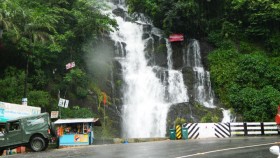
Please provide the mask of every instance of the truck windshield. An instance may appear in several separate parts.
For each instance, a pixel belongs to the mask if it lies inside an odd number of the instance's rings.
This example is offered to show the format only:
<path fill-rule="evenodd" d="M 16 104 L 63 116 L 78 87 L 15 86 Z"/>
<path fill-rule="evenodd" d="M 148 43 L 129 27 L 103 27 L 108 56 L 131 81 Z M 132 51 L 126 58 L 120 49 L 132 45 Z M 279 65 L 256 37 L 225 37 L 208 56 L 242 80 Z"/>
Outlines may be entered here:
<path fill-rule="evenodd" d="M 4 135 L 5 131 L 5 123 L 0 123 L 0 136 L 3 135 Z"/>
<path fill-rule="evenodd" d="M 20 126 L 19 121 L 14 121 L 16 122 L 10 122 L 9 131 L 20 130 Z"/>

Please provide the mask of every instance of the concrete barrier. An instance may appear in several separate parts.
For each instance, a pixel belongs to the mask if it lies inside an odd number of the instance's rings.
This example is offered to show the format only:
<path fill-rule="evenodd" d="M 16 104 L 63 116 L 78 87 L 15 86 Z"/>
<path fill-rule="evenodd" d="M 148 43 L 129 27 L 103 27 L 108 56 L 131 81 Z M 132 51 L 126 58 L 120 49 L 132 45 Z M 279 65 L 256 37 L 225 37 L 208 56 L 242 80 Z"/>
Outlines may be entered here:
<path fill-rule="evenodd" d="M 159 141 L 168 140 L 168 138 L 164 137 L 162 138 L 127 138 L 129 139 L 121 138 L 108 138 L 104 139 L 100 138 L 94 140 L 93 144 L 95 145 L 104 144 L 121 144 L 126 142 L 127 143 L 131 143 L 146 142 Z"/>

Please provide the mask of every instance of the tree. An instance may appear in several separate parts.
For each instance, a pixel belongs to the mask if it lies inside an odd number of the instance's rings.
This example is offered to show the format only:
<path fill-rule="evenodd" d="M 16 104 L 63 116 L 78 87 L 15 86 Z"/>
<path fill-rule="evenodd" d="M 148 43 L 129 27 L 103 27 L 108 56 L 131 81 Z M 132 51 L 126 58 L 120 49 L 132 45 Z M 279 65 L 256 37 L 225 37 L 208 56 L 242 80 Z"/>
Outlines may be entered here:
<path fill-rule="evenodd" d="M 1 0 L 0 7 L 0 30 L 6 38 L 9 37 L 14 40 L 18 38 L 19 34 L 19 30 L 16 24 L 17 21 L 16 20 L 18 16 L 20 16 L 24 15 L 24 12 L 22 8 L 20 7 L 19 2 L 20 1 L 14 0 L 13 1 L 7 0 Z M 0 41 L 2 37 L 2 35 L 1 34 Z"/>
<path fill-rule="evenodd" d="M 3 78 L 0 79 L 0 85 L 1 89 L 0 94 L 1 101 L 9 102 L 14 103 L 20 103 L 19 97 L 20 99 L 22 96 L 22 92 L 24 88 L 23 84 L 22 84 L 24 80 L 24 76 L 25 76 L 23 71 L 18 70 L 14 67 L 10 67 L 6 69 Z"/>
<path fill-rule="evenodd" d="M 61 109 L 61 118 L 92 118 L 96 115 L 92 113 L 90 109 L 86 108 L 82 108 L 79 106 L 74 106 L 71 108 L 65 108 Z"/>
<path fill-rule="evenodd" d="M 57 16 L 54 16 L 48 13 L 51 11 L 47 9 L 49 8 L 42 9 L 38 3 L 34 3 L 34 5 L 38 5 L 37 8 L 29 9 L 25 8 L 26 13 L 27 11 L 26 17 L 22 20 L 26 21 L 20 27 L 21 29 L 19 42 L 19 49 L 25 52 L 26 56 L 26 68 L 25 72 L 26 76 L 24 85 L 25 85 L 23 97 L 26 98 L 27 96 L 27 86 L 29 69 L 29 65 L 30 55 L 32 60 L 33 55 L 36 51 L 33 50 L 40 45 L 40 42 L 44 43 L 47 41 L 53 41 L 52 38 L 52 33 L 56 32 L 55 27 L 55 26 L 58 22 L 58 20 Z"/>

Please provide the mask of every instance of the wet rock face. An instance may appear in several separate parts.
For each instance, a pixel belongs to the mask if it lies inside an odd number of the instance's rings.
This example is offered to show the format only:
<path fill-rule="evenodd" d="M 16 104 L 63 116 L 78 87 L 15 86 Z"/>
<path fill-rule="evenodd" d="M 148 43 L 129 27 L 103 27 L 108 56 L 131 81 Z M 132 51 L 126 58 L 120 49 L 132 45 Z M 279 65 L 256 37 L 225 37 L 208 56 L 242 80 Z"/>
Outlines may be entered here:
<path fill-rule="evenodd" d="M 112 11 L 114 15 L 115 14 L 117 16 L 119 16 L 123 18 L 124 18 L 126 14 L 124 10 L 122 8 L 118 8 Z"/>
<path fill-rule="evenodd" d="M 171 44 L 173 52 L 172 58 L 173 62 L 173 68 L 178 70 L 182 68 L 184 66 L 183 59 L 184 55 L 183 57 L 184 53 L 183 54 L 184 49 L 184 42 L 174 42 Z"/>
<path fill-rule="evenodd" d="M 183 63 L 184 55 L 188 48 L 189 41 L 184 41 L 186 42 L 172 43 L 173 56 L 172 54 L 173 64 L 174 68 L 182 71 L 185 85 L 188 87 L 189 102 L 172 105 L 169 111 L 167 120 L 168 124 L 167 128 L 171 128 L 174 126 L 174 122 L 178 117 L 183 118 L 187 120 L 187 122 L 200 122 L 201 118 L 205 115 L 210 111 L 217 113 L 222 117 L 222 113 L 218 110 L 210 109 L 203 107 L 198 107 L 194 95 L 194 86 L 195 80 L 193 68 Z M 148 25 L 144 27 L 145 33 L 142 38 L 146 41 L 146 45 L 145 50 L 146 54 L 146 58 L 149 59 L 149 65 L 156 65 L 162 68 L 167 68 L 167 52 L 166 43 L 165 39 L 156 35 L 152 31 L 152 27 Z M 122 66 L 116 59 L 113 63 L 113 83 L 115 83 L 114 88 L 109 92 L 110 96 L 114 101 L 114 106 L 110 107 L 111 111 L 112 118 L 117 120 L 121 120 L 120 116 L 116 115 L 116 113 L 121 113 L 122 106 L 123 102 L 122 97 L 124 89 L 123 90 L 124 84 L 122 73 Z M 202 63 L 205 69 L 209 68 L 208 67 L 207 55 L 213 48 L 205 42 L 201 42 L 200 46 L 201 48 L 201 57 Z M 158 71 L 158 76 L 162 76 L 160 69 L 154 71 Z M 125 42 L 118 45 L 126 46 Z M 121 130 L 121 126 L 119 126 L 119 130 Z M 214 104 L 217 105 L 217 103 Z"/>
<path fill-rule="evenodd" d="M 173 104 L 169 110 L 168 116 L 169 126 L 173 126 L 173 124 L 177 117 L 186 119 L 188 123 L 189 122 L 200 122 L 201 118 L 205 115 L 210 111 L 213 111 L 213 115 L 214 113 L 221 118 L 222 118 L 222 114 L 220 110 L 218 109 L 205 108 L 204 106 L 200 107 L 198 107 L 199 103 L 197 103 L 195 92 L 196 90 L 194 84 L 197 83 L 196 77 L 196 73 L 194 71 L 193 67 L 192 67 L 185 62 L 186 58 L 185 56 L 187 53 L 189 45 L 193 40 L 186 40 L 183 42 L 174 42 L 171 44 L 173 52 L 172 56 L 173 64 L 173 68 L 182 71 L 184 80 L 184 83 L 187 88 L 189 98 L 189 102 L 187 103 L 183 103 L 174 105 Z M 199 41 L 200 50 L 201 54 L 201 63 L 206 71 L 209 71 L 209 65 L 207 57 L 209 53 L 209 52 L 213 50 L 213 46 L 212 48 L 211 45 L 204 41 Z M 220 106 L 218 102 L 217 98 L 214 99 L 216 106 Z M 192 59 L 190 62 L 193 63 Z"/>
<path fill-rule="evenodd" d="M 156 65 L 162 67 L 167 67 L 167 52 L 166 45 L 164 39 L 157 36 L 153 34 L 148 34 L 148 38 L 146 38 L 147 43 L 146 44 L 145 53 L 146 51 L 146 58 L 149 59 L 149 65 Z"/>
<path fill-rule="evenodd" d="M 109 0 L 115 5 L 123 4 L 124 2 L 124 0 Z"/>
<path fill-rule="evenodd" d="M 167 118 L 167 128 L 170 129 L 174 128 L 175 126 L 175 120 L 178 118 L 183 118 L 185 119 L 187 123 L 199 123 L 204 116 L 210 113 L 211 113 L 213 117 L 214 115 L 220 117 L 218 118 L 222 118 L 223 114 L 222 115 L 222 110 L 217 108 L 206 108 L 202 106 L 200 106 L 194 103 L 188 102 L 189 103 L 185 103 L 175 104 L 170 107 Z M 167 133 L 168 135 L 168 132 Z"/>
<path fill-rule="evenodd" d="M 174 65 L 174 69 L 181 69 L 186 66 L 183 61 L 184 57 L 184 55 L 188 48 L 188 44 L 193 40 L 186 40 L 183 42 L 174 42 L 171 44 L 173 52 L 173 56 L 172 57 Z M 203 40 L 201 41 L 199 41 L 200 46 L 201 56 L 202 64 L 205 69 L 205 70 L 209 70 L 209 65 L 207 57 L 209 53 L 210 52 L 214 49 L 210 44 Z"/>
<path fill-rule="evenodd" d="M 204 40 L 201 40 L 200 43 L 201 53 L 202 63 L 206 71 L 207 69 L 209 72 L 209 65 L 208 58 L 207 58 L 209 53 L 214 50 L 213 46 L 208 43 Z"/>
<path fill-rule="evenodd" d="M 193 86 L 195 82 L 195 78 L 191 76 L 194 76 L 194 73 L 192 68 L 190 67 L 185 66 L 185 67 L 182 68 L 182 72 L 184 80 L 184 84 L 188 87 L 188 91 L 189 101 L 190 103 L 194 104 L 195 100 L 194 99 L 193 93 L 194 95 L 194 86 Z"/>
<path fill-rule="evenodd" d="M 130 22 L 136 21 L 128 15 L 127 11 L 126 11 L 122 8 L 117 8 L 113 10 L 112 13 L 117 16 L 121 17 L 126 21 L 132 21 Z"/>

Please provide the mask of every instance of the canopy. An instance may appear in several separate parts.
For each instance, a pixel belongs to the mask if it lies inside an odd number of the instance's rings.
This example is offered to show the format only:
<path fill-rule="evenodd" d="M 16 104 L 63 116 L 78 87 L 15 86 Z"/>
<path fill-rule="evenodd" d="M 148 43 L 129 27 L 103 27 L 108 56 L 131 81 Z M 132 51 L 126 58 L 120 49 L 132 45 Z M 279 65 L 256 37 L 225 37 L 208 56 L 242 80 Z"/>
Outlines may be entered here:
<path fill-rule="evenodd" d="M 0 117 L 0 122 L 5 122 L 9 120 L 6 118 Z"/>
<path fill-rule="evenodd" d="M 63 124 L 78 123 L 93 123 L 94 126 L 101 126 L 101 122 L 100 122 L 99 118 L 72 118 L 72 119 L 70 118 L 68 119 L 59 119 L 53 123 L 56 124 Z"/>

